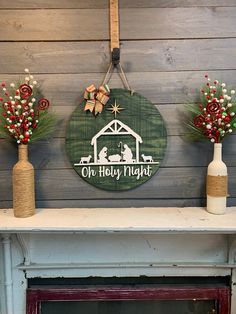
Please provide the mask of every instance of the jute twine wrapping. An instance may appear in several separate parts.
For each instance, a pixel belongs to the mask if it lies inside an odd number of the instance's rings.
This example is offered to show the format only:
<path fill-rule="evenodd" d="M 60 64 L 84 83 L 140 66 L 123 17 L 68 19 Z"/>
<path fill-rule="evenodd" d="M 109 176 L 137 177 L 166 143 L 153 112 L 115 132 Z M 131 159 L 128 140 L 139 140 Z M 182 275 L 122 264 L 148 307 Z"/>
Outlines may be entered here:
<path fill-rule="evenodd" d="M 207 195 L 217 197 L 226 197 L 228 194 L 228 176 L 214 176 L 208 175 L 207 178 Z"/>
<path fill-rule="evenodd" d="M 19 160 L 13 168 L 13 205 L 14 213 L 15 217 L 23 218 L 28 217 L 34 215 L 35 211 L 35 199 L 34 176 L 34 169 L 32 165 L 28 160 L 28 146 L 22 144 L 18 146 Z"/>

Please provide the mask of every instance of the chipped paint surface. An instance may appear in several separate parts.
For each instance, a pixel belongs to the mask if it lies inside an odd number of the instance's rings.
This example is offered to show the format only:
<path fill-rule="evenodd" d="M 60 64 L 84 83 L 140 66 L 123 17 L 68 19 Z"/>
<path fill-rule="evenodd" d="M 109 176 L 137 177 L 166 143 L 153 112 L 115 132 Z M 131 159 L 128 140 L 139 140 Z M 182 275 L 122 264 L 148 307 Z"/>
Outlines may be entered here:
<path fill-rule="evenodd" d="M 230 207 L 227 214 L 220 217 L 208 214 L 201 208 L 128 208 L 124 209 L 49 209 L 39 210 L 35 216 L 23 220 L 14 218 L 11 210 L 0 210 L 0 228 L 2 235 L 7 231 L 13 233 L 11 237 L 13 292 L 14 307 L 18 309 L 17 314 L 25 314 L 25 293 L 27 285 L 27 278 L 87 277 L 94 276 L 108 277 L 165 276 L 229 276 L 236 266 L 235 261 L 236 244 L 235 237 L 236 230 L 232 228 L 236 209 Z M 4 295 L 3 274 L 3 263 L 1 263 L 0 276 L 1 301 Z M 3 253 L 0 246 L 0 259 Z M 0 313 L 5 314 L 3 306 Z M 16 233 L 21 235 L 16 237 Z"/>

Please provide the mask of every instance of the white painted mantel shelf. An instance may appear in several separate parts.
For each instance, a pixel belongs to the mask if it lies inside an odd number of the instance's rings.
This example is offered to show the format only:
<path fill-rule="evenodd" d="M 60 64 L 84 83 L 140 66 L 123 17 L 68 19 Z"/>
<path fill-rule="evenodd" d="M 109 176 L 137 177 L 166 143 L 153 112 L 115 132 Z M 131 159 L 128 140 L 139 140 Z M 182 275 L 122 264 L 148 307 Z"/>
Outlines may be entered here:
<path fill-rule="evenodd" d="M 28 218 L 15 218 L 12 209 L 0 209 L 0 233 L 35 233 L 60 232 L 102 233 L 106 232 L 141 233 L 218 233 L 224 234 L 225 233 L 231 234 L 236 233 L 236 207 L 228 207 L 225 215 L 215 215 L 207 213 L 205 208 L 195 207 L 173 208 L 151 208 L 74 208 L 52 209 L 37 209 L 37 213 L 33 216 Z"/>
<path fill-rule="evenodd" d="M 25 313 L 25 295 L 29 279 L 40 278 L 56 278 L 60 277 L 71 278 L 104 277 L 176 277 L 218 277 L 226 276 L 231 277 L 231 314 L 236 314 L 236 207 L 228 207 L 225 215 L 214 215 L 207 212 L 205 208 L 200 207 L 168 208 L 87 208 L 37 209 L 36 214 L 28 218 L 15 218 L 12 209 L 0 209 L 0 304 L 7 304 L 1 314 Z"/>

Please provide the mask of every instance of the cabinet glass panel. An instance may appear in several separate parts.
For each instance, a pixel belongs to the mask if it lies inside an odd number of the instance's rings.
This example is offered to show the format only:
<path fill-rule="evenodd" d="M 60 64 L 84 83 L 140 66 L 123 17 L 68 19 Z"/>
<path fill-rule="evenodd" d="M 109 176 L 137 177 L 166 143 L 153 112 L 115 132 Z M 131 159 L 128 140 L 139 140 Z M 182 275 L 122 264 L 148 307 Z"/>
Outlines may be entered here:
<path fill-rule="evenodd" d="M 41 302 L 41 314 L 111 314 L 217 314 L 217 303 L 213 300 L 139 300 L 124 300 L 120 301 L 53 301 Z"/>

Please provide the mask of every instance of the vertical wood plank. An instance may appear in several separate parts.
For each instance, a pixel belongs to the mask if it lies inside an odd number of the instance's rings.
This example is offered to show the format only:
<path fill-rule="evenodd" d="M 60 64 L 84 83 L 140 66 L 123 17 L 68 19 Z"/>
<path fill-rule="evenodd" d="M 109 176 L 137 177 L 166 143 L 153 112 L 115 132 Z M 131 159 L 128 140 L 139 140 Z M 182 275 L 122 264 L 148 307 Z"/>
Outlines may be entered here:
<path fill-rule="evenodd" d="M 64 141 L 66 124 L 74 108 L 81 101 L 84 88 L 91 83 L 100 84 L 110 59 L 109 48 L 108 0 L 102 0 L 61 0 L 55 1 L 37 0 L 14 0 L 10 1 L 2 0 L 0 10 L 1 26 L 0 33 L 0 80 L 15 81 L 26 66 L 32 68 L 42 86 L 44 94 L 53 102 L 54 109 L 58 113 L 60 122 L 52 144 L 32 147 L 31 156 L 35 162 L 38 173 L 40 204 L 55 206 L 64 205 L 68 199 L 72 207 L 79 203 L 82 207 L 88 201 L 93 207 L 96 202 L 104 206 L 109 198 L 112 205 L 121 204 L 129 204 L 133 206 L 145 203 L 163 205 L 174 204 L 204 204 L 204 170 L 211 157 L 211 147 L 206 144 L 189 144 L 183 141 L 182 136 L 185 132 L 180 119 L 183 103 L 194 102 L 196 89 L 200 87 L 205 70 L 210 70 L 210 76 L 236 87 L 236 65 L 234 55 L 236 44 L 236 5 L 235 0 L 227 0 L 223 2 L 218 0 L 189 0 L 185 1 L 175 0 L 151 0 L 147 2 L 142 0 L 120 1 L 122 48 L 122 61 L 130 83 L 133 88 L 157 105 L 165 120 L 169 136 L 169 144 L 166 158 L 163 164 L 162 173 L 155 176 L 153 184 L 142 187 L 141 193 L 130 191 L 127 195 L 127 199 L 122 199 L 114 193 L 105 196 L 102 191 L 97 201 L 96 199 L 100 191 L 93 191 L 91 196 L 86 190 L 84 183 L 78 183 L 78 179 L 71 171 L 64 149 Z M 235 138 L 231 137 L 224 142 L 225 159 L 230 171 L 230 188 L 232 195 L 229 201 L 230 206 L 236 204 L 234 189 L 236 182 L 234 153 L 236 149 Z M 0 149 L 5 149 L 0 154 L 0 165 L 1 173 L 9 173 L 15 159 L 14 148 L 0 144 Z M 9 204 L 12 188 L 1 179 L 0 199 L 1 204 Z M 52 193 L 44 193 L 44 186 L 49 186 L 54 180 L 58 180 L 58 173 L 65 177 L 66 184 L 59 188 L 59 192 L 53 188 Z M 115 74 L 111 82 L 111 87 L 121 87 L 120 78 Z M 76 191 L 80 186 L 85 192 L 83 200 Z M 172 186 L 172 175 L 177 175 L 178 185 Z M 162 192 L 156 197 L 155 192 L 157 188 Z M 184 179 L 190 184 L 182 186 Z M 91 16 L 96 17 L 91 24 Z M 182 192 L 186 186 L 188 193 Z M 38 147 L 42 155 L 37 154 Z M 75 186 L 69 191 L 69 185 Z M 197 187 L 192 182 L 197 182 Z"/>

